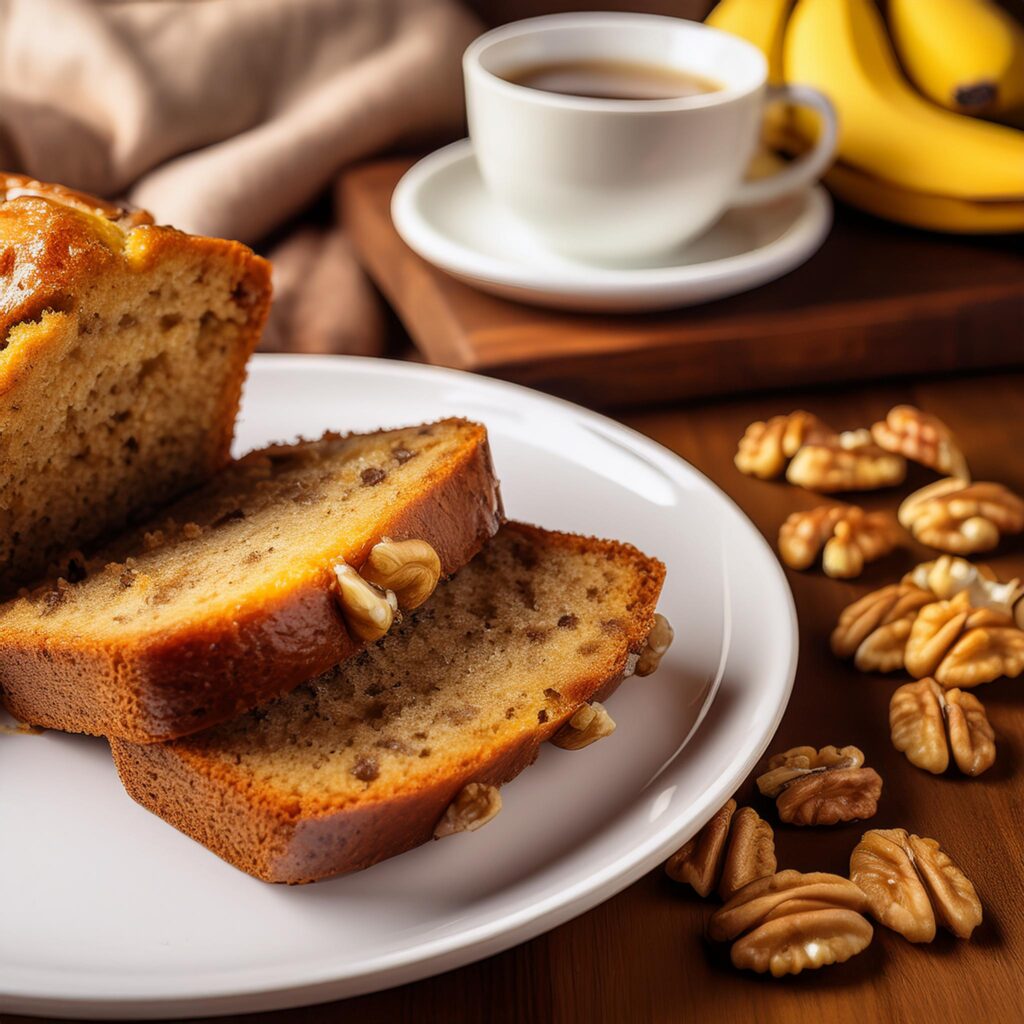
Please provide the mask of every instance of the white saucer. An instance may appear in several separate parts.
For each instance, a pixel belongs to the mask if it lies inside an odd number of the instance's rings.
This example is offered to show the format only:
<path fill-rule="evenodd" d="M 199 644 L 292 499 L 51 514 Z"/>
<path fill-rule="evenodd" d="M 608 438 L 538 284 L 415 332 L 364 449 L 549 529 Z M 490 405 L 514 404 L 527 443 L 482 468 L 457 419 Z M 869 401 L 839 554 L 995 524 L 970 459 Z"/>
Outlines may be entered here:
<path fill-rule="evenodd" d="M 832 223 L 831 201 L 822 186 L 766 207 L 729 210 L 707 233 L 676 254 L 650 266 L 615 268 L 591 265 L 558 255 L 541 246 L 525 228 L 491 199 L 482 182 L 469 139 L 449 145 L 421 160 L 404 175 L 393 193 L 391 215 L 398 233 L 418 255 L 446 272 L 478 288 L 506 298 L 551 307 L 584 311 L 639 312 L 694 305 L 752 289 L 778 278 L 805 262 L 822 244 Z"/>
<path fill-rule="evenodd" d="M 608 703 L 618 727 L 613 736 L 583 751 L 567 752 L 546 744 L 535 766 L 503 789 L 503 811 L 486 829 L 424 846 L 358 874 L 307 886 L 270 886 L 244 875 L 130 800 L 120 786 L 104 740 L 56 733 L 0 736 L 0 1012 L 110 1020 L 246 1013 L 325 1001 L 422 978 L 498 952 L 583 912 L 638 879 L 697 831 L 734 791 L 765 749 L 788 701 L 796 660 L 796 618 L 780 563 L 757 530 L 723 493 L 675 454 L 609 419 L 518 386 L 450 370 L 363 358 L 259 355 L 251 361 L 235 452 L 291 436 L 414 422 L 459 413 L 487 423 L 508 515 L 556 528 L 622 538 L 662 558 L 669 569 L 659 607 L 676 626 L 677 638 L 655 676 L 627 681 Z"/>

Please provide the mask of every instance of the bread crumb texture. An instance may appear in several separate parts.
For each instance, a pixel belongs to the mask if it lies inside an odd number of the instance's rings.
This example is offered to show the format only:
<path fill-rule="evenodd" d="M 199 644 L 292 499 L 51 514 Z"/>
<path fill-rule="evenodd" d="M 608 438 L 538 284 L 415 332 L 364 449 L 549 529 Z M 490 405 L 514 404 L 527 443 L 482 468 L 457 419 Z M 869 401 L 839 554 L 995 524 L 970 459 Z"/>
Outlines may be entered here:
<path fill-rule="evenodd" d="M 134 797 L 241 868 L 271 881 L 304 881 L 362 867 L 426 840 L 453 796 L 470 780 L 500 785 L 532 761 L 537 747 L 583 704 L 619 680 L 651 628 L 664 567 L 629 546 L 507 524 L 470 564 L 386 637 L 344 665 L 302 685 L 288 695 L 214 729 L 171 743 L 141 747 L 116 742 L 113 749 L 126 785 Z"/>
<path fill-rule="evenodd" d="M 76 562 L 74 575 L 43 584 L 0 607 L 0 685 L 5 703 L 18 718 L 49 727 L 150 741 L 186 735 L 225 720 L 287 690 L 355 653 L 363 644 L 346 630 L 337 598 L 334 565 L 340 560 L 358 569 L 382 537 L 423 539 L 435 549 L 445 575 L 460 569 L 498 528 L 502 512 L 483 427 L 459 419 L 428 425 L 272 447 L 251 453 L 163 512 L 158 519 L 125 534 L 91 558 Z"/>
<path fill-rule="evenodd" d="M 252 453 L 222 472 L 206 486 L 170 507 L 162 517 L 115 541 L 81 565 L 78 582 L 47 583 L 22 600 L 0 607 L 0 641 L 8 630 L 29 630 L 51 637 L 81 635 L 127 645 L 135 632 L 152 633 L 247 606 L 251 595 L 285 590 L 311 573 L 329 580 L 331 563 L 339 557 L 360 564 L 389 510 L 425 485 L 467 437 L 484 430 L 448 420 L 428 427 L 348 436 L 328 435 L 317 441 L 275 446 Z"/>

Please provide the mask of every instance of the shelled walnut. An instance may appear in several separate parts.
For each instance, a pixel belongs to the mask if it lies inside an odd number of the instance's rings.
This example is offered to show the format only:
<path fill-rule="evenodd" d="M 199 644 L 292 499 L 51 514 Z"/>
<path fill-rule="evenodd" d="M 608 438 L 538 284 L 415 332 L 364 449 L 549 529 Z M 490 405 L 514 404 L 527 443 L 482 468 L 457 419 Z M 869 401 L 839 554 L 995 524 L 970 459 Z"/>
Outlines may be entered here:
<path fill-rule="evenodd" d="M 853 657 L 856 667 L 862 671 L 891 671 L 903 667 L 905 645 L 913 622 L 920 609 L 935 600 L 933 594 L 912 584 L 902 583 L 889 585 L 866 595 L 846 608 L 841 614 L 839 621 L 831 636 L 831 648 L 839 658 Z"/>
<path fill-rule="evenodd" d="M 781 821 L 798 825 L 827 825 L 868 818 L 875 814 L 883 783 L 881 778 L 873 769 L 863 767 L 864 755 L 858 748 L 850 746 L 839 749 L 832 745 L 818 749 L 806 747 L 797 747 L 771 757 L 764 772 L 756 780 L 759 792 L 775 800 Z"/>
<path fill-rule="evenodd" d="M 885 450 L 899 454 L 947 476 L 953 476 L 965 481 L 971 479 L 965 457 L 949 428 L 938 418 L 911 405 L 897 405 L 888 412 L 884 420 L 876 423 L 871 427 L 871 434 L 875 442 Z"/>
<path fill-rule="evenodd" d="M 864 916 L 868 903 L 863 891 L 847 879 L 827 873 L 808 873 L 786 870 L 751 882 L 741 889 L 710 918 L 707 937 L 716 942 L 732 942 L 731 959 L 735 966 L 779 977 L 844 961 L 860 952 L 870 944 L 874 930 Z"/>
<path fill-rule="evenodd" d="M 803 410 L 797 410 L 787 415 L 777 415 L 766 421 L 757 421 L 749 425 L 739 443 L 734 462 L 738 469 L 745 474 L 767 480 L 781 476 L 788 462 L 797 452 L 802 445 L 813 440 L 824 440 L 835 436 L 835 432 L 814 415 Z"/>
<path fill-rule="evenodd" d="M 953 554 L 964 555 L 988 551 L 996 547 L 1003 536 L 1024 532 L 1024 500 L 1001 484 L 988 482 L 969 483 L 955 476 L 935 482 L 909 495 L 898 509 L 898 520 L 921 543 Z"/>
<path fill-rule="evenodd" d="M 373 642 L 388 633 L 400 610 L 413 610 L 428 599 L 438 584 L 441 573 L 441 563 L 438 554 L 428 542 L 417 539 L 394 541 L 386 537 L 372 547 L 364 563 L 358 571 L 340 559 L 331 566 L 336 580 L 338 598 L 346 624 L 354 637 L 365 642 Z"/>
<path fill-rule="evenodd" d="M 715 887 L 719 878 L 731 821 L 737 805 L 735 799 L 730 799 L 719 809 L 702 829 L 669 858 L 665 866 L 666 873 L 675 881 L 689 885 L 702 897 L 707 897 Z"/>
<path fill-rule="evenodd" d="M 501 810 L 502 802 L 499 790 L 495 786 L 472 782 L 463 787 L 457 794 L 436 826 L 434 832 L 434 838 L 439 839 L 462 831 L 474 831 L 482 827 L 494 818 Z"/>
<path fill-rule="evenodd" d="M 824 493 L 873 490 L 901 483 L 906 476 L 906 461 L 901 455 L 888 452 L 875 444 L 867 430 L 841 432 L 832 439 L 809 441 L 797 451 L 786 471 L 786 479 L 793 484 Z"/>
<path fill-rule="evenodd" d="M 850 879 L 863 890 L 872 914 L 878 921 L 913 942 L 930 942 L 935 938 L 937 921 L 958 937 L 968 939 L 983 919 L 982 907 L 974 886 L 934 839 L 918 837 L 899 828 L 866 832 L 850 857 Z"/>
<path fill-rule="evenodd" d="M 712 818 L 699 833 L 682 846 L 665 864 L 666 873 L 675 881 L 688 884 L 703 898 L 716 888 L 722 900 L 728 900 L 741 888 L 752 880 L 774 873 L 777 867 L 773 829 L 749 806 L 736 811 L 736 800 L 730 799 Z"/>
<path fill-rule="evenodd" d="M 904 660 L 908 672 L 916 678 L 931 676 L 944 687 L 968 688 L 1002 677 L 1014 678 L 1024 672 L 1024 631 L 1016 627 L 1010 612 L 990 607 L 972 608 L 968 592 L 963 591 L 948 601 L 937 601 L 922 608 L 913 622 L 907 639 Z"/>
<path fill-rule="evenodd" d="M 1012 585 L 998 584 L 997 578 L 991 567 L 983 563 L 973 563 L 962 557 L 944 554 L 932 561 L 921 563 L 903 577 L 903 581 L 929 591 L 938 599 L 947 600 L 964 590 L 968 591 L 975 606 L 988 605 L 995 597 L 995 592 L 989 588 L 992 584 L 1013 589 Z"/>
<path fill-rule="evenodd" d="M 993 731 L 981 702 L 972 694 L 956 689 L 945 691 L 930 677 L 898 688 L 892 695 L 889 713 L 892 743 L 915 766 L 936 774 L 946 771 L 951 750 L 959 770 L 970 777 L 980 774 L 994 764 L 996 751 Z"/>
<path fill-rule="evenodd" d="M 633 670 L 637 676 L 645 677 L 654 673 L 658 668 L 664 655 L 673 642 L 674 636 L 674 630 L 666 617 L 660 613 L 656 613 L 654 617 L 654 623 L 648 635 L 643 649 L 636 660 Z"/>
<path fill-rule="evenodd" d="M 865 563 L 879 559 L 892 551 L 900 541 L 902 532 L 894 517 L 886 512 L 867 512 L 858 506 L 822 505 L 810 510 L 793 512 L 780 528 L 778 545 L 781 557 L 786 564 L 795 569 L 808 569 L 821 553 L 824 573 L 832 578 L 853 578 L 860 574 Z"/>
<path fill-rule="evenodd" d="M 398 610 L 398 601 L 393 591 L 381 588 L 365 579 L 343 560 L 339 560 L 332 566 L 337 585 L 337 595 L 344 620 L 350 632 L 355 638 L 364 642 L 371 643 L 381 638 L 390 630 Z"/>
<path fill-rule="evenodd" d="M 552 736 L 550 742 L 557 747 L 568 750 L 577 750 L 582 749 L 601 739 L 611 735 L 616 730 L 615 722 L 605 708 L 597 700 L 582 705 L 570 718 L 567 723 Z"/>
<path fill-rule="evenodd" d="M 831 637 L 832 650 L 839 658 L 853 657 L 858 670 L 886 672 L 905 667 L 915 677 L 933 676 L 942 686 L 973 686 L 1005 675 L 1012 676 L 1024 671 L 1024 590 L 1017 579 L 1001 584 L 988 567 L 947 555 L 916 567 L 899 582 L 865 595 L 842 612 Z"/>
<path fill-rule="evenodd" d="M 775 873 L 777 866 L 773 828 L 751 807 L 742 807 L 734 814 L 728 846 L 725 852 L 718 892 L 723 900 L 731 899 L 737 892 L 752 881 Z"/>
<path fill-rule="evenodd" d="M 972 563 L 963 558 L 946 554 L 933 561 L 920 564 L 903 577 L 903 581 L 928 589 L 940 600 L 949 600 L 965 592 L 970 606 L 976 609 L 985 608 L 1003 612 L 1010 617 L 1018 628 L 1024 629 L 1024 587 L 1018 577 L 1001 583 L 991 567 L 982 563 Z"/>
<path fill-rule="evenodd" d="M 385 591 L 390 590 L 395 594 L 398 606 L 404 610 L 412 610 L 424 603 L 435 590 L 441 576 L 441 563 L 438 554 L 428 542 L 418 539 L 399 541 L 384 538 L 373 547 L 360 571 L 360 576 Z"/>

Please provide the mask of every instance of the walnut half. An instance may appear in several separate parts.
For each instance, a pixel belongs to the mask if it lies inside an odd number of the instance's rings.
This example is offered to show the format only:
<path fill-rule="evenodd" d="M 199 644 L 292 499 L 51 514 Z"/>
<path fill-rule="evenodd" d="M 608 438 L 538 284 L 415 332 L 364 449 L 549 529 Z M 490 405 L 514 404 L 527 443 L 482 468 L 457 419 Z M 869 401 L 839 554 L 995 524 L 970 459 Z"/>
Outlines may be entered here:
<path fill-rule="evenodd" d="M 887 512 L 867 512 L 856 506 L 825 505 L 791 514 L 780 528 L 778 545 L 781 557 L 786 564 L 795 569 L 808 569 L 822 553 L 824 574 L 834 578 L 852 578 L 860 575 L 865 563 L 876 560 L 891 552 L 900 541 L 902 533 L 895 519 Z"/>
<path fill-rule="evenodd" d="M 777 415 L 766 421 L 757 421 L 749 425 L 739 443 L 734 462 L 738 469 L 745 474 L 767 480 L 781 476 L 788 462 L 806 442 L 813 440 L 824 440 L 835 436 L 835 432 L 814 415 L 803 410 L 797 410 L 787 415 Z"/>
<path fill-rule="evenodd" d="M 856 667 L 862 671 L 891 671 L 903 667 L 906 642 L 913 622 L 921 608 L 934 601 L 934 596 L 928 591 L 908 582 L 886 586 L 865 596 L 844 609 L 831 636 L 831 646 L 834 653 L 841 658 L 853 657 Z"/>
<path fill-rule="evenodd" d="M 972 608 L 969 591 L 962 591 L 950 600 L 930 603 L 919 611 L 909 631 L 904 654 L 904 662 L 908 672 L 916 678 L 930 676 L 943 686 L 968 688 L 1002 677 L 1014 678 L 1024 672 L 1024 631 L 1017 627 L 1010 612 L 990 607 Z"/>
<path fill-rule="evenodd" d="M 634 671 L 637 676 L 645 677 L 654 673 L 660 665 L 661 661 L 674 639 L 674 630 L 665 616 L 659 613 L 655 613 L 653 626 L 647 637 L 644 647 L 636 661 Z"/>
<path fill-rule="evenodd" d="M 800 448 L 788 466 L 786 477 L 790 483 L 823 493 L 872 490 L 901 483 L 906 475 L 906 460 L 900 455 L 885 451 L 872 441 L 870 431 L 846 431 L 829 440 L 809 443 Z"/>
<path fill-rule="evenodd" d="M 441 573 L 441 563 L 438 554 L 428 542 L 418 539 L 395 541 L 385 538 L 372 548 L 359 573 L 362 577 L 383 590 L 389 590 L 394 593 L 399 607 L 405 610 L 415 609 L 429 598 L 438 584 Z"/>
<path fill-rule="evenodd" d="M 731 960 L 735 966 L 779 977 L 847 960 L 868 946 L 874 932 L 862 913 L 868 908 L 865 893 L 849 880 L 826 873 L 803 874 L 797 871 L 787 870 L 754 881 L 740 889 L 708 922 L 708 936 L 714 941 L 732 941 Z"/>
<path fill-rule="evenodd" d="M 971 594 L 972 603 L 976 603 L 976 596 L 985 598 L 976 605 L 990 602 L 996 596 L 990 589 L 993 585 L 998 588 L 1010 586 L 1011 592 L 1014 586 L 998 583 L 996 575 L 988 565 L 970 562 L 965 558 L 944 553 L 932 561 L 920 563 L 903 577 L 903 583 L 911 583 L 922 589 L 929 591 L 939 600 L 948 600 L 965 590 Z M 1012 594 L 1006 594 L 1006 600 L 1012 601 Z"/>
<path fill-rule="evenodd" d="M 460 832 L 477 830 L 493 819 L 501 810 L 502 802 L 499 790 L 494 786 L 473 782 L 463 787 L 449 806 L 435 828 L 433 838 L 438 839 Z"/>
<path fill-rule="evenodd" d="M 1017 579 L 1001 584 L 987 566 L 971 564 L 962 558 L 944 555 L 934 561 L 921 564 L 905 575 L 901 583 L 886 586 L 859 599 L 843 611 L 830 640 L 834 654 L 844 659 L 853 656 L 856 667 L 862 671 L 888 672 L 904 667 L 915 677 L 933 676 L 942 686 L 961 688 L 1024 672 L 1024 589 Z"/>
<path fill-rule="evenodd" d="M 873 938 L 873 928 L 862 914 L 848 909 L 829 907 L 797 910 L 784 903 L 756 929 L 736 941 L 731 950 L 731 961 L 737 968 L 748 969 L 778 977 L 845 961 L 867 948 Z"/>
<path fill-rule="evenodd" d="M 996 547 L 1003 536 L 1024 532 L 1024 500 L 999 483 L 988 482 L 968 483 L 955 476 L 931 484 L 909 495 L 900 506 L 898 512 L 898 520 L 921 543 L 953 554 L 964 555 L 987 551 Z"/>
<path fill-rule="evenodd" d="M 858 748 L 829 746 L 816 751 L 813 747 L 794 748 L 769 759 L 766 771 L 756 779 L 761 794 L 775 798 L 780 820 L 797 825 L 827 825 L 868 818 L 875 814 L 882 787 L 882 779 L 873 769 L 863 767 L 864 755 Z"/>
<path fill-rule="evenodd" d="M 383 589 L 367 581 L 353 568 L 341 559 L 332 566 L 337 586 L 338 599 L 346 625 L 355 638 L 364 642 L 371 643 L 383 637 L 390 629 L 398 608 L 397 599 L 392 591 Z"/>
<path fill-rule="evenodd" d="M 594 701 L 580 707 L 560 729 L 551 737 L 550 742 L 557 747 L 568 750 L 577 750 L 582 749 L 612 734 L 616 727 L 615 722 L 600 702 Z"/>
<path fill-rule="evenodd" d="M 728 900 L 741 888 L 751 881 L 774 873 L 777 866 L 774 844 L 774 834 L 769 824 L 761 818 L 753 808 L 745 807 L 736 812 L 736 800 L 730 799 L 712 818 L 698 834 L 684 844 L 665 864 L 666 873 L 675 881 L 688 884 L 702 897 L 707 897 L 715 886 L 723 900 Z"/>
<path fill-rule="evenodd" d="M 733 817 L 729 841 L 725 854 L 718 891 L 722 900 L 729 900 L 741 889 L 754 880 L 774 874 L 777 868 L 773 830 L 768 822 L 761 818 L 752 807 L 742 807 Z"/>
<path fill-rule="evenodd" d="M 665 869 L 669 877 L 678 882 L 688 884 L 702 897 L 708 896 L 718 881 L 731 820 L 736 809 L 736 800 L 730 799 L 695 836 L 690 839 L 666 862 Z"/>
<path fill-rule="evenodd" d="M 888 451 L 897 453 L 948 476 L 969 480 L 970 475 L 965 457 L 949 428 L 938 418 L 911 405 L 898 405 L 890 409 L 884 420 L 874 424 L 871 429 L 872 437 L 878 445 Z"/>
<path fill-rule="evenodd" d="M 909 834 L 904 828 L 868 831 L 851 854 L 850 877 L 864 892 L 873 915 L 878 921 L 913 942 L 931 942 L 935 935 L 937 921 L 958 937 L 967 939 L 982 920 L 982 908 L 974 886 L 941 848 L 936 840 Z"/>
<path fill-rule="evenodd" d="M 897 688 L 891 699 L 889 715 L 892 743 L 915 766 L 936 774 L 944 772 L 948 767 L 950 750 L 959 769 L 965 774 L 974 777 L 994 765 L 996 751 L 993 731 L 981 702 L 972 694 L 956 689 L 945 691 L 930 677 Z"/>

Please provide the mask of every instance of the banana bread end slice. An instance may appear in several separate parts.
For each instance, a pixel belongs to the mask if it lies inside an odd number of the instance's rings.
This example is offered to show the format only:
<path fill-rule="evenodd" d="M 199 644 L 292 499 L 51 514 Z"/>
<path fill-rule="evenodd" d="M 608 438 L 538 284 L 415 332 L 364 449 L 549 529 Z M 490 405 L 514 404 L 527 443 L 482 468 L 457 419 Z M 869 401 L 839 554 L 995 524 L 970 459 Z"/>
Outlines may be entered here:
<path fill-rule="evenodd" d="M 271 288 L 269 263 L 238 242 L 192 236 L 154 223 L 145 211 L 126 211 L 102 200 L 21 176 L 0 174 L 0 462 L 0 594 L 7 596 L 46 573 L 65 551 L 106 538 L 208 479 L 227 463 L 246 365 L 268 314 Z"/>

